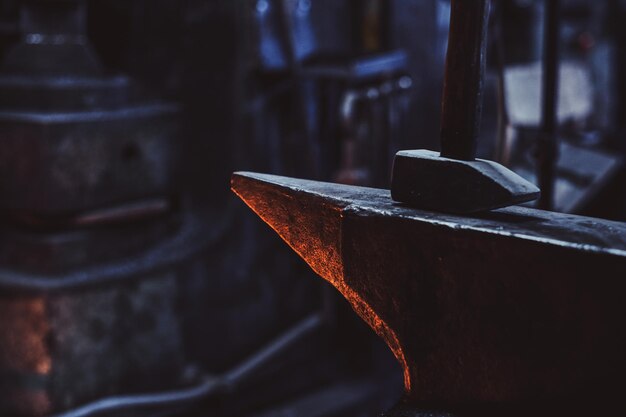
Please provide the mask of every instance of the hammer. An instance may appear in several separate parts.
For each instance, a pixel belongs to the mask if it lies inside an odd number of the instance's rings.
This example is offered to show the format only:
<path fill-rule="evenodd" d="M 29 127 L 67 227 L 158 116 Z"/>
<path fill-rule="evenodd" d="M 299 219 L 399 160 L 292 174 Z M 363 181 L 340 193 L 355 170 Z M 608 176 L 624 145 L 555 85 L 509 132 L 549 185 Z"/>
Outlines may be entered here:
<path fill-rule="evenodd" d="M 452 0 L 450 29 L 442 104 L 441 143 L 441 153 L 425 150 L 400 151 L 395 157 L 393 169 L 391 191 L 393 200 L 421 209 L 458 214 L 472 213 L 500 208 L 535 200 L 539 197 L 540 191 L 537 187 L 502 165 L 491 161 L 476 159 L 476 151 L 482 111 L 483 82 L 486 63 L 487 35 L 490 6 L 490 0 Z"/>

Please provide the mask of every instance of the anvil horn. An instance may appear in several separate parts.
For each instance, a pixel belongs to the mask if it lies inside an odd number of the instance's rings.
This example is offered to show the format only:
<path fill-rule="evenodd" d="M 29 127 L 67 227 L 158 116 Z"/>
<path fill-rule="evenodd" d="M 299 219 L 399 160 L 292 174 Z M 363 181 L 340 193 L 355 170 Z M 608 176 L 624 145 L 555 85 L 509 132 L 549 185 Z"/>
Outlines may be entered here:
<path fill-rule="evenodd" d="M 407 397 L 410 402 L 461 404 L 540 401 L 576 396 L 605 395 L 626 372 L 626 326 L 622 323 L 626 314 L 626 224 L 515 207 L 473 217 L 436 214 L 399 205 L 392 201 L 388 191 L 248 173 L 235 173 L 232 178 L 232 190 L 283 238 L 321 277 L 332 283 L 349 301 L 357 313 L 386 341 L 404 368 Z"/>
<path fill-rule="evenodd" d="M 231 183 L 232 190 L 292 248 L 313 270 L 317 274 L 333 285 L 351 304 L 353 308 L 387 343 L 403 367 L 405 376 L 405 386 L 410 386 L 410 377 L 407 364 L 395 333 L 381 320 L 367 303 L 346 281 L 341 246 L 342 235 L 341 230 L 343 212 L 351 205 L 361 189 L 357 187 L 344 186 L 338 187 L 331 184 L 309 181 L 304 181 L 270 175 L 246 173 L 234 173 Z"/>

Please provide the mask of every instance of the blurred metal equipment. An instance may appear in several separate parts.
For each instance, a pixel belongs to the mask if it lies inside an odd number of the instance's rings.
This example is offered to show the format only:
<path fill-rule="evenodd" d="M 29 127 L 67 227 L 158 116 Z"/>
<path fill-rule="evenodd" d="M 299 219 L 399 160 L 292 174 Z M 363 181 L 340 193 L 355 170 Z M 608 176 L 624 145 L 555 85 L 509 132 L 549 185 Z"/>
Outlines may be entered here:
<path fill-rule="evenodd" d="M 0 413 L 24 416 L 81 416 L 149 413 L 195 415 L 194 407 L 223 415 L 270 412 L 273 407 L 296 408 L 316 397 L 329 401 L 310 411 L 314 416 L 344 412 L 357 415 L 379 409 L 396 394 L 395 384 L 381 390 L 366 352 L 345 361 L 338 339 L 362 340 L 352 323 L 339 328 L 333 299 L 317 302 L 318 292 L 308 290 L 274 311 L 275 291 L 301 290 L 296 286 L 266 287 L 258 271 L 260 252 L 236 254 L 230 241 L 239 233 L 255 236 L 249 225 L 233 225 L 229 215 L 190 203 L 189 187 L 180 183 L 184 141 L 178 119 L 188 120 L 193 111 L 181 114 L 179 106 L 156 99 L 131 77 L 105 71 L 86 36 L 87 2 L 78 0 L 22 1 L 21 6 L 20 41 L 6 52 L 0 80 L 0 133 L 11 152 L 0 158 L 0 191 L 7 195 L 0 204 L 4 219 L 0 259 L 0 325 Z M 285 43 L 285 68 L 267 67 L 260 77 L 264 80 L 288 78 L 288 93 L 300 115 L 289 129 L 297 135 L 302 126 L 314 133 L 317 122 L 309 117 L 321 98 L 310 95 L 311 82 L 335 92 L 329 98 L 331 117 L 323 126 L 331 133 L 341 115 L 340 99 L 352 93 L 357 95 L 351 117 L 366 122 L 365 114 L 378 105 L 379 121 L 359 137 L 378 146 L 359 162 L 368 167 L 371 160 L 385 161 L 377 151 L 388 148 L 388 129 L 398 135 L 406 93 L 411 87 L 405 52 L 394 50 L 348 57 L 349 43 L 336 58 L 300 63 L 315 56 L 315 36 L 309 53 L 297 52 L 303 42 Z M 312 11 L 310 2 L 275 4 L 283 8 L 269 29 L 277 30 L 283 43 L 285 29 L 300 33 Z M 297 281 L 297 270 L 277 254 L 271 253 L 286 280 Z M 210 252 L 208 262 L 197 259 L 218 236 L 230 253 Z M 314 155 L 298 168 L 316 172 L 326 157 Z M 339 157 L 338 129 L 321 148 Z M 339 163 L 324 164 L 323 176 L 339 173 Z M 318 136 L 304 132 L 304 144 L 314 150 Z M 300 142 L 277 145 L 288 155 Z M 367 181 L 377 181 L 384 167 L 373 172 Z M 247 273 L 256 280 L 246 285 Z M 381 372 L 395 377 L 395 370 Z M 255 11 L 263 13 L 263 3 Z"/>
<path fill-rule="evenodd" d="M 35 0 L 23 2 L 21 22 L 22 41 L 8 52 L 2 67 L 0 81 L 1 131 L 5 151 L 0 162 L 1 190 L 3 197 L 0 206 L 4 211 L 35 221 L 41 218 L 61 218 L 123 202 L 171 195 L 174 189 L 176 154 L 175 149 L 177 107 L 169 103 L 149 100 L 137 93 L 137 89 L 127 77 L 105 74 L 85 35 L 85 1 Z"/>
<path fill-rule="evenodd" d="M 184 353 L 176 302 L 177 278 L 176 263 L 188 257 L 195 242 L 189 240 L 192 216 L 174 216 L 178 106 L 145 98 L 129 78 L 105 73 L 85 36 L 86 2 L 78 0 L 24 0 L 21 4 L 21 41 L 9 51 L 0 70 L 0 133 L 3 149 L 0 158 L 0 209 L 3 215 L 0 265 L 0 415 L 39 416 L 66 409 L 109 395 L 170 389 L 183 383 Z"/>
<path fill-rule="evenodd" d="M 551 1 L 534 1 L 512 0 L 498 3 L 500 11 L 494 17 L 504 35 L 499 42 L 499 61 L 504 64 L 495 69 L 501 82 L 498 93 L 501 97 L 498 113 L 502 115 L 505 124 L 499 129 L 497 159 L 534 183 L 546 185 L 544 204 L 549 203 L 551 209 L 561 212 L 606 215 L 610 211 L 615 219 L 623 219 L 623 199 L 619 197 L 624 169 L 622 152 L 612 143 L 618 123 L 616 102 L 618 94 L 616 51 L 616 39 L 610 27 L 612 9 L 605 3 L 593 3 L 582 0 L 558 4 Z M 524 44 L 509 32 L 523 21 L 526 28 L 533 28 L 532 42 Z M 608 195 L 614 195 L 613 209 L 601 209 Z M 542 36 L 545 43 L 542 63 L 540 49 Z"/>
<path fill-rule="evenodd" d="M 396 151 L 406 146 L 414 139 L 409 135 L 410 111 L 415 104 L 415 96 L 426 87 L 420 83 L 418 90 L 412 75 L 410 57 L 406 48 L 393 48 L 394 43 L 388 40 L 392 28 L 387 20 L 386 28 L 368 14 L 366 5 L 377 1 L 365 2 L 351 10 L 342 2 L 316 2 L 281 0 L 258 1 L 252 15 L 256 37 L 255 54 L 257 58 L 255 82 L 272 87 L 269 91 L 257 91 L 267 99 L 253 98 L 254 107 L 246 109 L 255 116 L 252 121 L 255 136 L 269 136 L 264 140 L 281 142 L 291 153 L 291 161 L 285 166 L 272 163 L 268 166 L 272 171 L 295 174 L 305 166 L 316 178 L 371 185 L 387 186 L 389 179 L 390 163 Z M 407 5 L 391 5 L 383 2 L 386 11 L 373 7 L 381 13 L 400 13 Z M 293 103 L 287 114 L 275 111 L 270 105 L 282 105 L 286 97 Z M 291 129 L 283 132 L 283 138 L 270 136 L 277 134 L 276 126 L 286 122 Z M 366 32 L 368 41 L 360 37 Z M 269 155 L 270 161 L 279 155 Z M 294 113 L 288 121 L 282 120 Z M 258 108 L 261 103 L 265 104 L 263 109 Z M 272 114 L 261 114 L 267 110 Z"/>
<path fill-rule="evenodd" d="M 294 346 L 312 336 L 316 336 L 324 321 L 320 315 L 313 315 L 303 320 L 287 332 L 238 366 L 223 375 L 217 376 L 204 376 L 197 385 L 178 390 L 151 394 L 121 396 L 106 398 L 64 413 L 58 414 L 53 417 L 96 417 L 104 414 L 112 416 L 117 413 L 128 412 L 140 413 L 152 411 L 172 415 L 181 410 L 187 410 L 196 404 L 218 395 L 235 390 L 239 385 L 265 369 L 279 361 L 281 356 Z"/>

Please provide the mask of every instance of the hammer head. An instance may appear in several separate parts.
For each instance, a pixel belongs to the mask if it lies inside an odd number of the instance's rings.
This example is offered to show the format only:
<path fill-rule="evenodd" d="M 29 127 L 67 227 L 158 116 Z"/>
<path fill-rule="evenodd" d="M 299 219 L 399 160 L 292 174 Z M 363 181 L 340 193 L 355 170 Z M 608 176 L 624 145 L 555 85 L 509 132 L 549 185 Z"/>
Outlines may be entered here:
<path fill-rule="evenodd" d="M 491 161 L 478 159 L 471 161 L 456 160 L 442 157 L 436 152 L 425 150 L 402 151 L 397 154 L 394 162 L 391 191 L 393 200 L 422 209 L 443 212 L 461 214 L 478 212 L 515 205 L 534 200 L 540 196 L 540 190 L 533 184 L 501 165 Z"/>

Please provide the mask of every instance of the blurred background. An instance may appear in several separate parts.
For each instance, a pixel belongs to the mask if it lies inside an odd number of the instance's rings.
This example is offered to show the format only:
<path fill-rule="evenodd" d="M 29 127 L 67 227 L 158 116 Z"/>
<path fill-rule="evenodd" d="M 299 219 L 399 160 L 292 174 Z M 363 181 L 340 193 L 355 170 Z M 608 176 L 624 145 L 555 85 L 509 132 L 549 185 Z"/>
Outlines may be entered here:
<path fill-rule="evenodd" d="M 395 404 L 402 392 L 400 369 L 384 344 L 355 316 L 350 307 L 229 192 L 231 171 L 247 170 L 388 189 L 392 157 L 398 149 L 438 149 L 440 105 L 450 7 L 447 0 L 0 0 L 0 296 L 0 416 L 236 416 L 371 417 Z M 562 0 L 559 35 L 558 144 L 552 210 L 626 221 L 626 129 L 626 0 Z M 501 162 L 533 181 L 541 174 L 537 162 L 540 152 L 545 6 L 544 0 L 493 0 L 480 156 Z"/>

